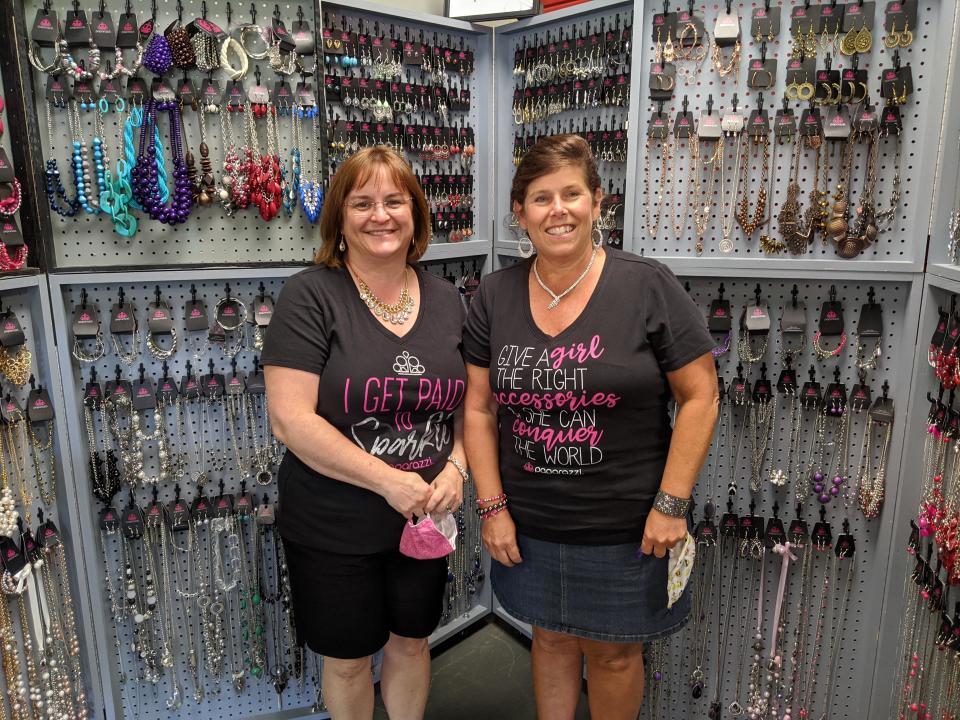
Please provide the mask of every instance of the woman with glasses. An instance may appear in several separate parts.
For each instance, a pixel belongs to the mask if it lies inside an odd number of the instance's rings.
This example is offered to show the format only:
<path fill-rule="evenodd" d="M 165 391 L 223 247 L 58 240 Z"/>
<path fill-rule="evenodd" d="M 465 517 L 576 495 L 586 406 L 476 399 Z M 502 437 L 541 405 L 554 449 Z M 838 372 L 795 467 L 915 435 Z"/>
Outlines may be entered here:
<path fill-rule="evenodd" d="M 643 694 L 642 644 L 678 631 L 688 618 L 689 592 L 668 609 L 666 554 L 686 536 L 690 496 L 710 443 L 717 410 L 717 381 L 704 317 L 672 273 L 658 262 L 603 246 L 597 223 L 602 195 L 600 178 L 587 141 L 575 135 L 557 135 L 538 141 L 522 159 L 511 185 L 512 208 L 522 229 L 521 252 L 531 244 L 536 256 L 483 278 L 463 332 L 469 386 L 465 406 L 465 441 L 480 504 L 483 542 L 493 558 L 491 580 L 499 601 L 510 614 L 534 626 L 532 653 L 534 688 L 539 718 L 573 719 L 578 702 L 585 659 L 591 717 L 607 720 L 636 720 Z M 672 431 L 667 410 L 671 394 L 679 408 Z"/>
<path fill-rule="evenodd" d="M 465 392 L 465 371 L 460 348 L 464 310 L 453 285 L 415 267 L 430 241 L 430 211 L 410 166 L 392 149 L 381 146 L 360 150 L 340 166 L 327 194 L 321 217 L 321 243 L 314 266 L 290 278 L 282 290 L 267 334 L 262 360 L 274 433 L 288 447 L 279 471 L 278 525 L 284 542 L 299 640 L 324 657 L 321 689 L 334 720 L 370 719 L 374 708 L 371 655 L 384 648 L 380 690 L 390 718 L 422 718 L 429 688 L 430 660 L 427 638 L 439 623 L 447 574 L 445 558 L 419 561 L 398 552 L 405 520 L 435 512 L 455 511 L 460 506 L 466 470 L 460 407 Z"/>

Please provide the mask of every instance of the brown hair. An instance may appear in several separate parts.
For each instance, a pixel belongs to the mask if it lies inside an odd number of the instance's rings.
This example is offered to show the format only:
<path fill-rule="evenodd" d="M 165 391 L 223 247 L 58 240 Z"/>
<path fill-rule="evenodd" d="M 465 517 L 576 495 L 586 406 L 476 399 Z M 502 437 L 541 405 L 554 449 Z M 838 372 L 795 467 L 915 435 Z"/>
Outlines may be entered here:
<path fill-rule="evenodd" d="M 538 178 L 555 171 L 561 166 L 573 166 L 581 170 L 589 190 L 593 195 L 602 186 L 595 159 L 587 141 L 579 135 L 571 134 L 559 134 L 542 138 L 524 155 L 513 178 L 510 195 L 511 203 L 523 204 L 529 185 Z"/>
<path fill-rule="evenodd" d="M 407 191 L 412 199 L 412 208 L 414 224 L 414 237 L 407 254 L 407 263 L 414 263 L 424 255 L 431 238 L 431 227 L 429 209 L 419 183 L 410 166 L 400 154 L 389 146 L 379 145 L 360 150 L 352 155 L 340 166 L 332 180 L 324 201 L 320 223 L 321 245 L 315 256 L 315 262 L 333 268 L 341 266 L 344 253 L 339 250 L 343 220 L 345 199 L 352 191 L 366 183 L 378 168 L 383 167 L 398 187 Z"/>

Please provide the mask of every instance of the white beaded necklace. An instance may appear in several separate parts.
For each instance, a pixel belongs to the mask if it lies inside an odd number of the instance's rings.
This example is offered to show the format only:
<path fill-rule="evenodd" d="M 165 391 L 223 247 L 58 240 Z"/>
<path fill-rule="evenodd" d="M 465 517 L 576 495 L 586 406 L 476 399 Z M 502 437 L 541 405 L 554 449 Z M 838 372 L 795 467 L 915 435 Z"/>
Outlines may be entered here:
<path fill-rule="evenodd" d="M 537 264 L 539 256 L 533 260 L 533 272 L 536 280 L 539 285 L 545 292 L 551 296 L 552 300 L 547 306 L 548 311 L 556 308 L 562 298 L 572 292 L 587 275 L 591 269 L 596 259 L 599 250 L 599 246 L 594 246 L 590 259 L 584 270 L 570 286 L 559 294 L 555 293 L 544 283 L 539 274 Z"/>

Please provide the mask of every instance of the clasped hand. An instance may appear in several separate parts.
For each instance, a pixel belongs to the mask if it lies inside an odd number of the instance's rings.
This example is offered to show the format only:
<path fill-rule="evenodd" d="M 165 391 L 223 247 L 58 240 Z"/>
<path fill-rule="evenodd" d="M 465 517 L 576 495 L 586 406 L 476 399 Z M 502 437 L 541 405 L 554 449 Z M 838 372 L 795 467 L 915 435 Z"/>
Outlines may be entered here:
<path fill-rule="evenodd" d="M 452 512 L 458 509 L 462 503 L 463 483 L 461 475 L 451 464 L 447 464 L 431 483 L 427 483 L 419 474 L 411 472 L 401 472 L 399 479 L 391 484 L 384 498 L 395 510 L 408 519 L 415 515 L 420 516 L 435 512 L 448 511 Z"/>

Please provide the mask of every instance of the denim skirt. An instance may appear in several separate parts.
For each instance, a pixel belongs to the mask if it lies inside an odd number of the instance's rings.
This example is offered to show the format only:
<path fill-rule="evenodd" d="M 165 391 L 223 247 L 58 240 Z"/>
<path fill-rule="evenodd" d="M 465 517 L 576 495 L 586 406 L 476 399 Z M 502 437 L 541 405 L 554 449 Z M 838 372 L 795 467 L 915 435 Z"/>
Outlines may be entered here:
<path fill-rule="evenodd" d="M 690 584 L 673 608 L 667 609 L 667 579 L 668 559 L 638 553 L 639 543 L 594 546 L 562 544 L 533 539 L 518 533 L 517 540 L 523 562 L 510 568 L 492 560 L 491 577 L 493 589 L 502 607 L 517 619 L 545 629 L 588 639 L 610 642 L 650 642 L 675 633 L 685 625 L 690 612 Z"/>

